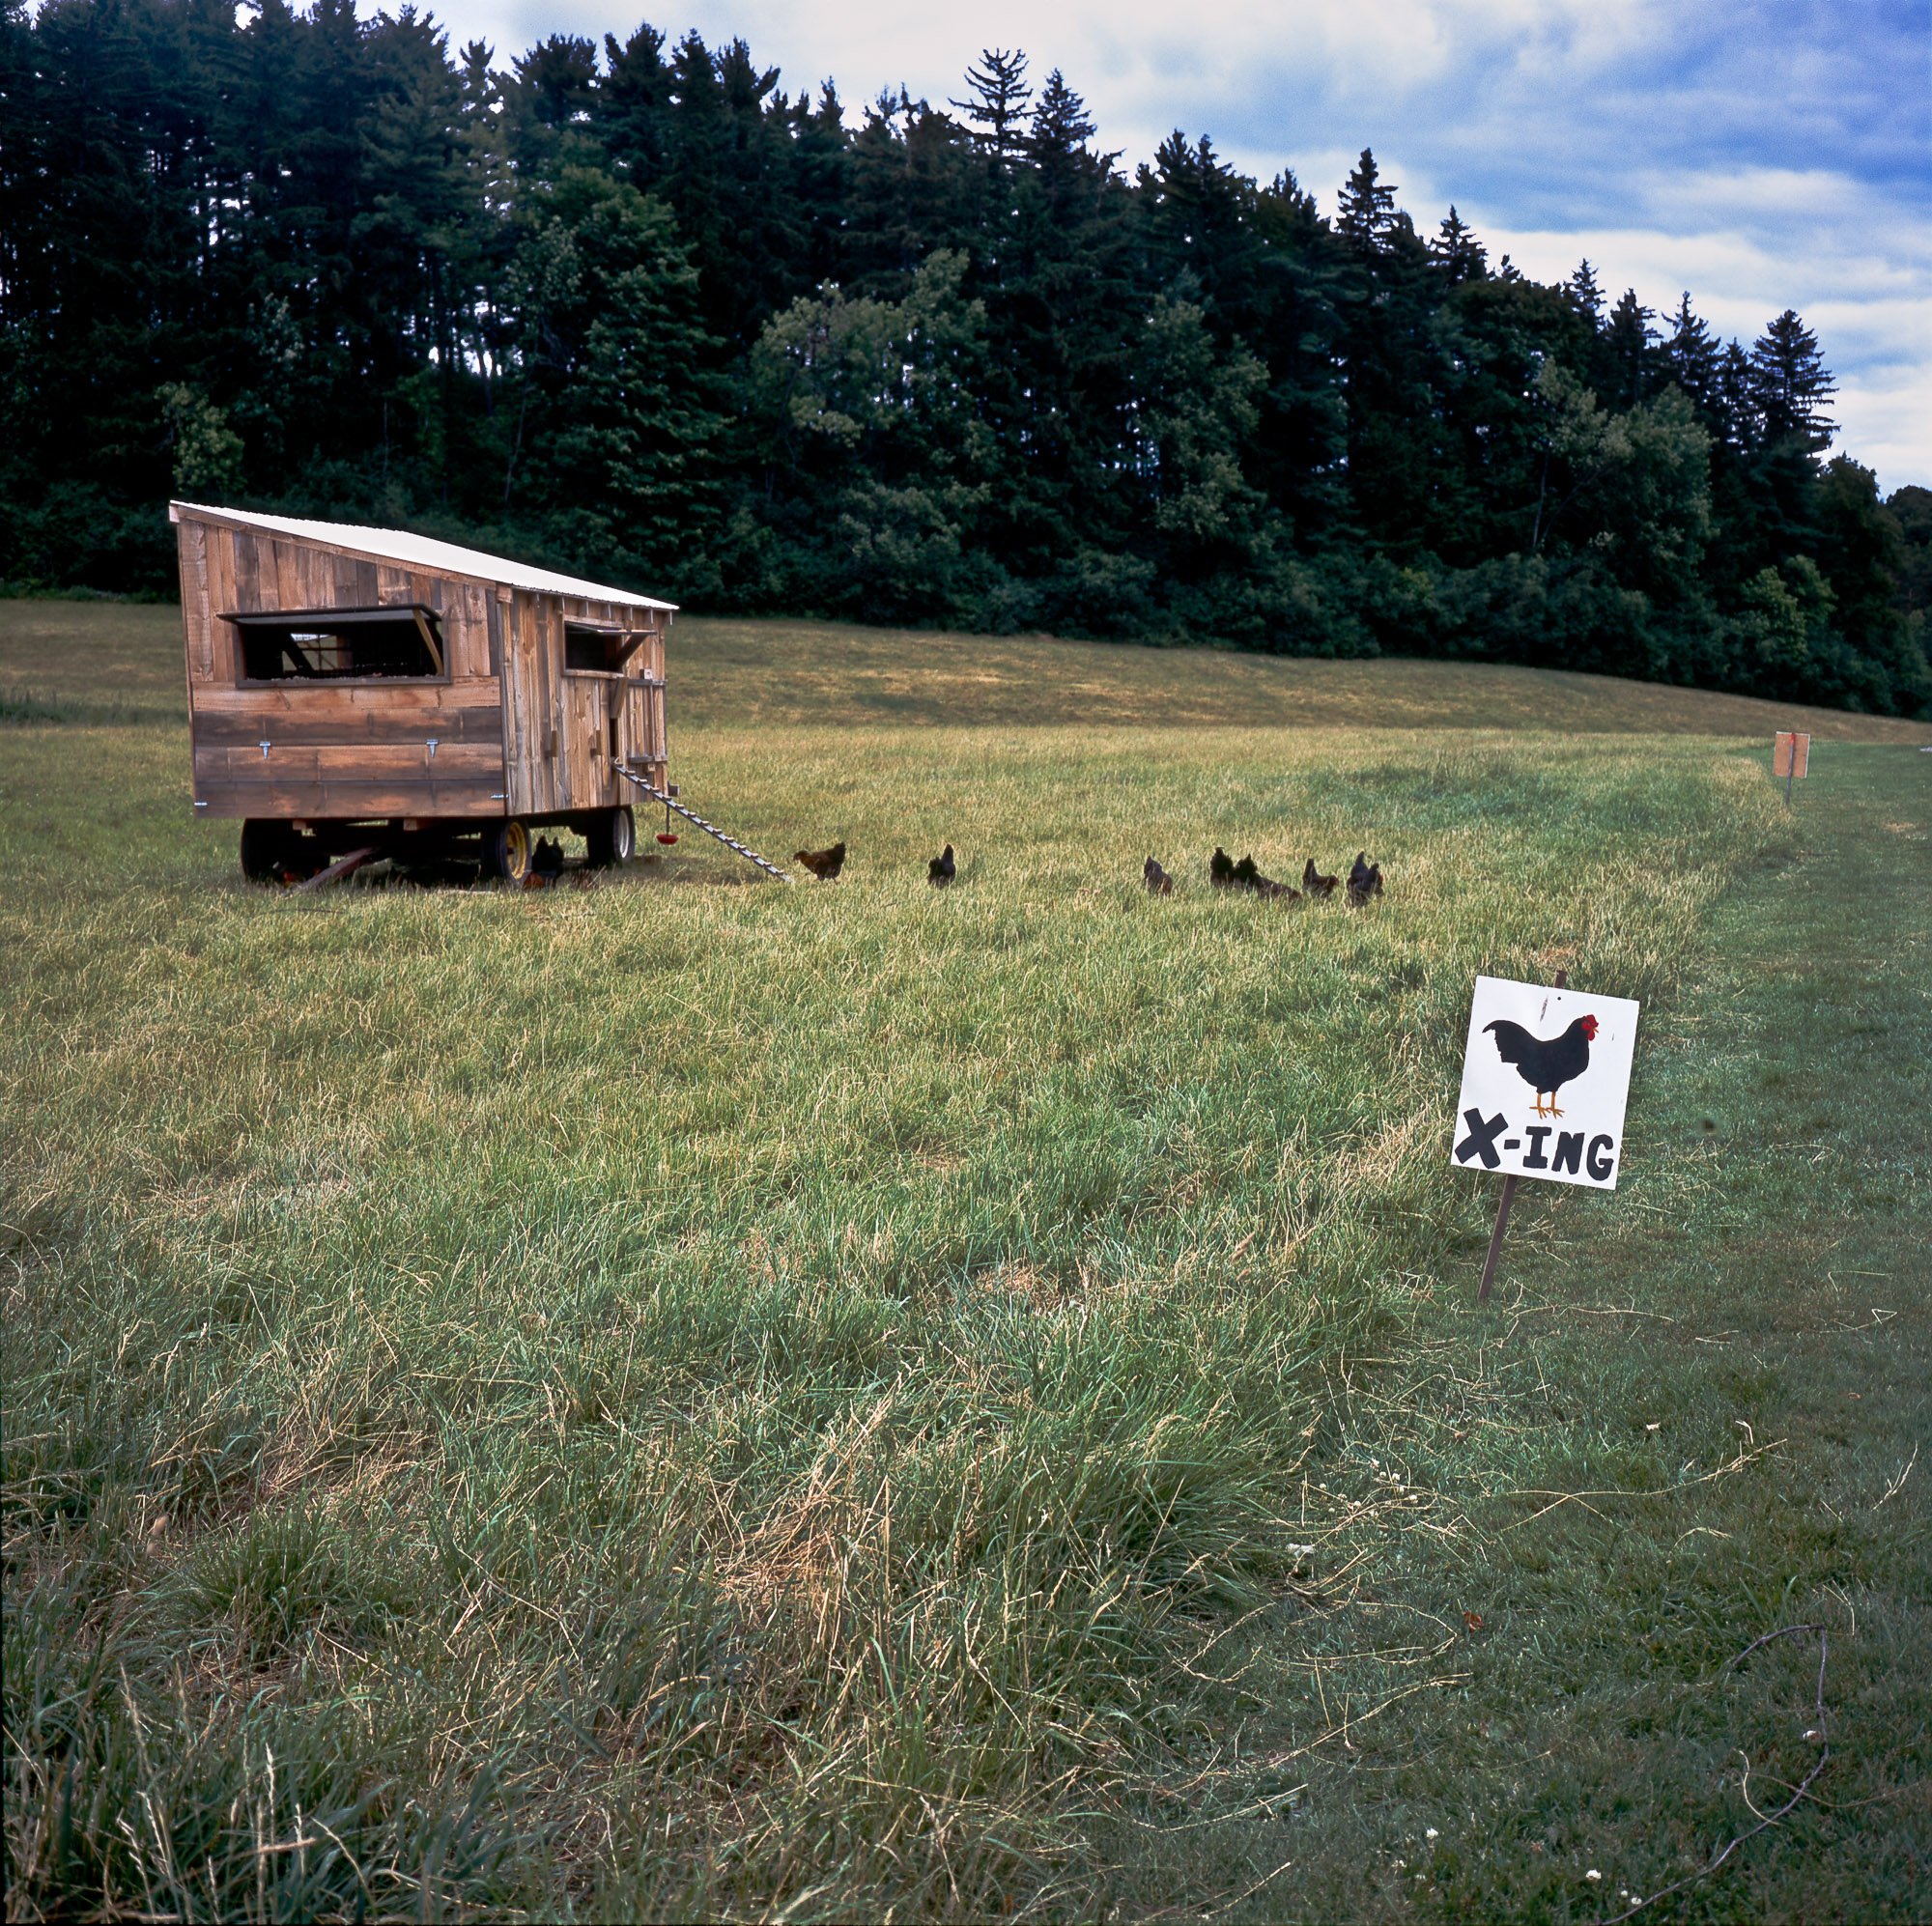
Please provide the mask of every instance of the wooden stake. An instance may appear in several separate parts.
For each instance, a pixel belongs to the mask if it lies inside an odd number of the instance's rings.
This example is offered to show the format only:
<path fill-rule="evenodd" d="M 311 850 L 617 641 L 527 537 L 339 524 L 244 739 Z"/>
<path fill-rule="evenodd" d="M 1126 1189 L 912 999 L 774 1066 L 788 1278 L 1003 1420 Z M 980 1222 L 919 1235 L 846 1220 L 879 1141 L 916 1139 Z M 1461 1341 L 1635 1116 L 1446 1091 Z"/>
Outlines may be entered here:
<path fill-rule="evenodd" d="M 1494 1276 L 1519 1178 L 1513 1172 L 1505 1178 L 1499 1202 L 1499 1207 L 1488 1252 L 1479 1291 L 1479 1303 L 1490 1300 Z"/>
<path fill-rule="evenodd" d="M 312 892 L 343 880 L 377 854 L 375 847 L 365 847 L 352 852 L 339 859 L 316 874 L 294 886 L 294 892 Z"/>
<path fill-rule="evenodd" d="M 1513 1173 L 1505 1177 L 1495 1221 L 1479 1289 L 1479 1304 L 1490 1299 L 1514 1197 L 1520 1180 L 1517 1174 Z M 1554 978 L 1554 987 L 1560 990 L 1567 987 L 1567 969 L 1558 969 Z"/>

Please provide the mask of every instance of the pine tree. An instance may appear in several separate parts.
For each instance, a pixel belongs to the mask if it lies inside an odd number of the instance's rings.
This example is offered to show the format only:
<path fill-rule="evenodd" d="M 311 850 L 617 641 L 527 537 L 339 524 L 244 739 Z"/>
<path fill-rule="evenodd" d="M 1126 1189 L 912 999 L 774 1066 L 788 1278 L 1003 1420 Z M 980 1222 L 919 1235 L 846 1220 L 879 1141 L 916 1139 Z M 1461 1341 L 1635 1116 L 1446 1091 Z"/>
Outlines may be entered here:
<path fill-rule="evenodd" d="M 1662 357 L 1670 376 L 1707 417 L 1716 415 L 1719 401 L 1719 358 L 1717 343 L 1707 325 L 1694 312 L 1687 290 L 1673 318 L 1671 332 L 1663 344 Z"/>
<path fill-rule="evenodd" d="M 1789 308 L 1777 317 L 1753 346 L 1750 356 L 1754 393 L 1766 434 L 1770 439 L 1796 438 L 1810 451 L 1820 451 L 1829 445 L 1836 425 L 1823 411 L 1836 389 L 1822 358 L 1815 336 Z"/>
<path fill-rule="evenodd" d="M 1341 192 L 1336 229 L 1360 253 L 1374 252 L 1394 223 L 1395 187 L 1381 182 L 1372 150 L 1365 148 Z"/>
<path fill-rule="evenodd" d="M 1751 361 L 1735 338 L 1727 344 L 1719 359 L 1717 377 L 1718 407 L 1724 442 L 1733 450 L 1744 451 L 1756 447 L 1763 438 L 1764 429 Z"/>
<path fill-rule="evenodd" d="M 1487 271 L 1487 251 L 1472 230 L 1462 221 L 1453 203 L 1430 246 L 1431 256 L 1443 269 L 1451 285 L 1483 278 Z"/>
<path fill-rule="evenodd" d="M 980 67 L 969 68 L 966 78 L 969 99 L 948 101 L 969 122 L 977 148 L 1004 168 L 1018 159 L 1024 148 L 1028 106 L 1034 91 L 1024 83 L 1028 58 L 1019 50 L 982 49 Z"/>
<path fill-rule="evenodd" d="M 1591 263 L 1584 257 L 1566 284 L 1566 290 L 1589 320 L 1593 327 L 1602 325 L 1604 297 Z"/>
<path fill-rule="evenodd" d="M 1603 330 L 1609 373 L 1607 399 L 1616 407 L 1630 409 L 1645 398 L 1651 385 L 1651 366 L 1656 336 L 1651 325 L 1655 313 L 1638 302 L 1634 290 L 1627 289 L 1613 309 Z"/>

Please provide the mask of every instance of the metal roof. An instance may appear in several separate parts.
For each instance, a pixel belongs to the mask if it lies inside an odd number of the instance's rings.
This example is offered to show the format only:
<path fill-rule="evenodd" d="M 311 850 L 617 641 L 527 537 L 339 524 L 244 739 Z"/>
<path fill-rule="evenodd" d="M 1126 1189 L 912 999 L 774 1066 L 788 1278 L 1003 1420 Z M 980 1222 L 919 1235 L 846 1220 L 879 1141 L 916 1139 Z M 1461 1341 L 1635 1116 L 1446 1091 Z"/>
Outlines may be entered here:
<path fill-rule="evenodd" d="M 325 543 L 361 556 L 462 576 L 542 594 L 558 595 L 671 611 L 677 605 L 608 585 L 601 585 L 407 531 L 270 515 L 179 501 L 170 503 L 170 521 L 179 522 L 183 515 L 201 516 L 293 538 Z"/>

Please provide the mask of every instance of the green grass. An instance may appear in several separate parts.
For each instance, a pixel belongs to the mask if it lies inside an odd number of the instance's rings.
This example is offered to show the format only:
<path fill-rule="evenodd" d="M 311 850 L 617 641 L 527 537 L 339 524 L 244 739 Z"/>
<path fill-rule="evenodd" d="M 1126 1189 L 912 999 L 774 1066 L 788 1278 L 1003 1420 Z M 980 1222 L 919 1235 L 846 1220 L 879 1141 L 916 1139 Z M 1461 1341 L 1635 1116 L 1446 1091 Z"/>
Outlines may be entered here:
<path fill-rule="evenodd" d="M 1767 781 L 1763 704 L 1476 666 L 1298 662 L 777 625 L 681 624 L 670 671 L 673 773 L 690 800 L 771 854 L 846 836 L 846 880 L 781 891 L 696 838 L 599 888 L 530 894 L 366 887 L 298 900 L 239 883 L 232 828 L 189 819 L 177 623 L 165 609 L 0 604 L 0 681 L 28 712 L 0 735 L 0 966 L 5 968 L 6 1835 L 10 1913 L 945 1916 L 1598 1910 L 1576 1859 L 1652 1884 L 1740 1812 L 1733 1748 L 1788 1771 L 1800 1651 L 1713 1684 L 1720 1660 L 1773 1624 L 1831 1613 L 1835 1756 L 1815 1803 L 1698 1891 L 1693 1911 L 1910 1916 L 1925 1911 L 1924 1473 L 1874 1506 L 1923 1429 L 1926 1339 L 1911 1240 L 1924 1232 L 1927 775 L 1907 725 L 1835 716 L 1795 815 Z M 1553 970 L 1646 1004 L 1628 1177 L 1618 1196 L 1525 1193 L 1494 1311 L 1469 1304 L 1493 1198 L 1444 1154 L 1469 977 Z M 1200 879 L 1217 840 L 1279 874 L 1374 850 L 1390 894 L 1367 915 L 1214 898 Z M 929 892 L 923 862 L 951 837 L 961 884 Z M 1150 851 L 1182 879 L 1166 903 L 1137 889 Z M 1652 1492 L 1543 1507 L 1539 1490 Z"/>

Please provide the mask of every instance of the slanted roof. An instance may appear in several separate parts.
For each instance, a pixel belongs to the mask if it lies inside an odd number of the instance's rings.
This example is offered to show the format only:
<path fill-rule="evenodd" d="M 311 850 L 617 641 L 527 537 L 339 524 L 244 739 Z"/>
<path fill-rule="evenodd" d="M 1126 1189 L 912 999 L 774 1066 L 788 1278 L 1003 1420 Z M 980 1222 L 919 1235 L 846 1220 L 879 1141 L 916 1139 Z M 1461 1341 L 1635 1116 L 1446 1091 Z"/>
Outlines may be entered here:
<path fill-rule="evenodd" d="M 323 544 L 364 557 L 469 578 L 537 593 L 567 596 L 671 611 L 677 605 L 608 585 L 601 585 L 407 531 L 270 515 L 178 501 L 170 503 L 170 521 L 179 522 L 185 514 Z"/>

